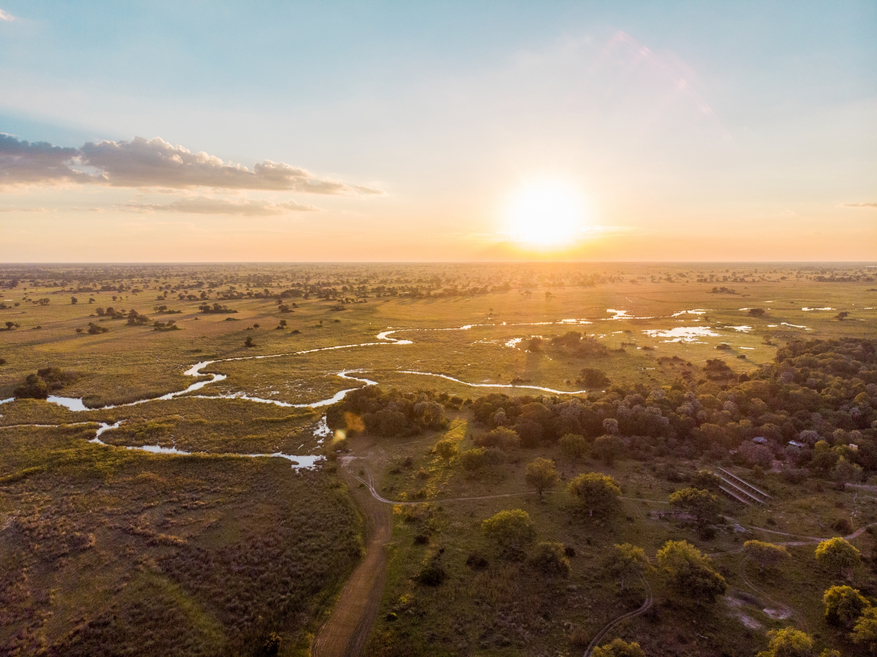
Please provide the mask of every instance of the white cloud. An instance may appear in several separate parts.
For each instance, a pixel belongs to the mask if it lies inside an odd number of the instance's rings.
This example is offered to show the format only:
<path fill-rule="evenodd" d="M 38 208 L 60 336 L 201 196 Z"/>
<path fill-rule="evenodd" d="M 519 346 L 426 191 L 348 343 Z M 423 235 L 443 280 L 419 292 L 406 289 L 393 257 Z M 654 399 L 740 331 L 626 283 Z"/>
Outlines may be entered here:
<path fill-rule="evenodd" d="M 56 147 L 44 142 L 31 143 L 0 133 L 0 185 L 53 183 L 64 182 L 103 184 L 118 187 L 185 189 L 203 187 L 217 189 L 238 189 L 304 192 L 316 194 L 358 196 L 384 194 L 381 190 L 319 177 L 302 168 L 267 160 L 257 163 L 252 170 L 240 164 L 227 163 L 217 157 L 204 152 L 193 153 L 182 146 L 174 146 L 159 138 L 148 140 L 136 136 L 132 141 L 86 143 L 81 149 Z M 92 175 L 77 170 L 77 166 L 91 167 L 99 173 Z"/>
<path fill-rule="evenodd" d="M 274 203 L 266 201 L 243 199 L 239 200 L 221 199 L 197 196 L 179 199 L 169 204 L 130 203 L 120 207 L 125 210 L 148 213 L 157 212 L 173 212 L 199 214 L 218 214 L 244 216 L 275 216 L 292 212 L 313 211 L 319 211 L 317 207 L 300 204 L 294 201 L 289 201 Z"/>
<path fill-rule="evenodd" d="M 8 13 L 1 9 L 0 10 L 0 21 L 10 22 L 14 20 L 14 17 Z"/>
<path fill-rule="evenodd" d="M 71 168 L 71 164 L 79 154 L 78 149 L 57 147 L 45 142 L 35 142 L 21 141 L 10 135 L 0 133 L 0 185 L 54 182 L 92 182 L 92 177 Z"/>
<path fill-rule="evenodd" d="M 851 208 L 877 208 L 877 203 L 864 202 L 866 203 L 844 203 L 840 204 L 840 207 Z"/>
<path fill-rule="evenodd" d="M 195 187 L 206 187 L 222 189 L 240 189 L 293 191 L 323 194 L 358 195 L 370 192 L 379 192 L 316 176 L 304 169 L 267 160 L 256 164 L 253 171 L 242 165 L 229 163 L 204 152 L 193 153 L 182 146 L 174 146 L 159 138 L 148 140 L 136 137 L 131 141 L 87 143 L 81 149 L 81 163 L 101 169 L 110 185 L 122 187 L 167 187 L 181 189 Z"/>

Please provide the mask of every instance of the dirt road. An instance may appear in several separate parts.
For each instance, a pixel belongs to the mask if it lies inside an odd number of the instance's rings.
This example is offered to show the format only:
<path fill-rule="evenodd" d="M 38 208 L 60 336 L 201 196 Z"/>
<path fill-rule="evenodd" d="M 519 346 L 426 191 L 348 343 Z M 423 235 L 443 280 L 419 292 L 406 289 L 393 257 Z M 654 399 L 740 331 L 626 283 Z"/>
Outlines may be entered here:
<path fill-rule="evenodd" d="M 367 542 L 364 558 L 345 585 L 331 615 L 319 630 L 312 648 L 313 657 L 356 657 L 361 654 L 366 640 L 379 610 L 386 578 L 387 558 L 385 547 L 392 537 L 392 507 L 374 498 L 367 487 L 360 487 L 360 483 L 348 468 L 341 467 L 340 471 L 366 520 Z"/>

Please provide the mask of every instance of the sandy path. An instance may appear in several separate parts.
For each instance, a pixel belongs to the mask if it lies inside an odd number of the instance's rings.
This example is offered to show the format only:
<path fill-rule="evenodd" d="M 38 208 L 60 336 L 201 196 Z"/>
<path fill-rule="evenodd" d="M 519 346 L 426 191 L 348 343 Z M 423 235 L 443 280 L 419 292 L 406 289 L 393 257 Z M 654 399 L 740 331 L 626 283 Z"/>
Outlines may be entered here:
<path fill-rule="evenodd" d="M 342 467 L 340 471 L 365 519 L 368 538 L 364 557 L 345 585 L 330 616 L 320 629 L 312 647 L 312 654 L 316 657 L 355 657 L 360 655 L 379 611 L 386 579 L 387 556 L 385 547 L 392 537 L 392 512 L 390 506 L 374 498 L 368 487 L 360 487 L 358 479 L 346 468 Z"/>

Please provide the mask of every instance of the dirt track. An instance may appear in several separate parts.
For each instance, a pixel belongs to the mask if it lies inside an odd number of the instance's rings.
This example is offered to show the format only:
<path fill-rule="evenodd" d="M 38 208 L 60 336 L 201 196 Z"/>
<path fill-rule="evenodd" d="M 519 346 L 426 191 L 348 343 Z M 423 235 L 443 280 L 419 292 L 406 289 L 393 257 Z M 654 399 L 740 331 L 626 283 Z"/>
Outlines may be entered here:
<path fill-rule="evenodd" d="M 390 506 L 375 499 L 367 487 L 360 487 L 360 482 L 345 466 L 340 470 L 366 520 L 367 541 L 365 555 L 343 588 L 331 615 L 320 629 L 312 647 L 313 657 L 357 657 L 361 652 L 379 610 L 386 578 L 387 558 L 385 547 L 392 537 L 392 511 Z M 355 462 L 348 467 L 355 467 Z"/>

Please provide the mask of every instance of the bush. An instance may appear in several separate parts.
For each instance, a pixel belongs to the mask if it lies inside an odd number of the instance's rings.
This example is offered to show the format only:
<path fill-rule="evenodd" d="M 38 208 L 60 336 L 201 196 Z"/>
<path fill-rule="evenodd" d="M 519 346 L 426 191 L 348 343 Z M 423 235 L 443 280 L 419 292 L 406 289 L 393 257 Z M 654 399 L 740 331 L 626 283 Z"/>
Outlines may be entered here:
<path fill-rule="evenodd" d="M 520 509 L 501 511 L 482 522 L 482 529 L 485 535 L 495 543 L 504 557 L 514 559 L 521 559 L 529 547 L 535 541 L 536 531 L 527 513 Z"/>
<path fill-rule="evenodd" d="M 571 567 L 565 552 L 563 544 L 558 542 L 541 542 L 536 545 L 534 553 L 530 560 L 533 565 L 539 570 L 547 575 L 554 575 L 562 577 L 567 577 L 571 571 Z"/>

